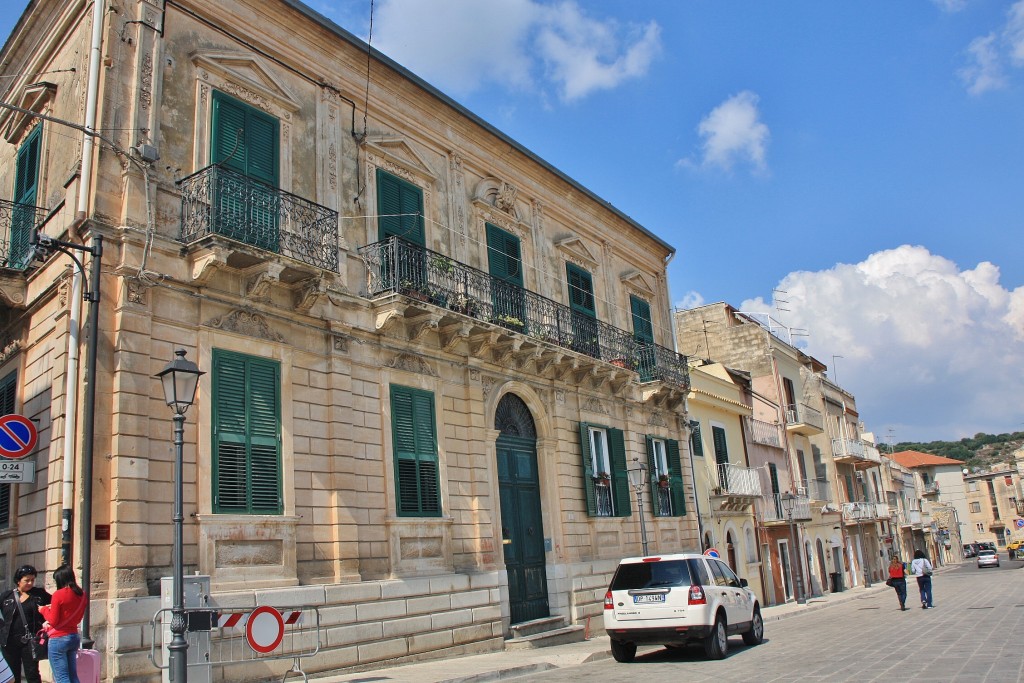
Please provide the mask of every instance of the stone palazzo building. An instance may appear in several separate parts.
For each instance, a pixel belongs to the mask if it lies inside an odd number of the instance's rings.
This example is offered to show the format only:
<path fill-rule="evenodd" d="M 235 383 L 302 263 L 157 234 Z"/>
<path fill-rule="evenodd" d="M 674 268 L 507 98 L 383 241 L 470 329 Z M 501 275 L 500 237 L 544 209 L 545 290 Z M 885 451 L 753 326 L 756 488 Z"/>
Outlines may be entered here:
<path fill-rule="evenodd" d="M 40 0 L 30 3 L 0 55 L 0 240 L 1 408 L 31 417 L 39 429 L 34 481 L 0 484 L 0 579 L 26 561 L 38 566 L 47 582 L 66 545 L 92 596 L 87 634 L 104 653 L 104 681 L 151 681 L 161 676 L 148 658 L 162 577 L 171 574 L 174 479 L 171 414 L 155 376 L 181 348 L 204 372 L 184 433 L 184 571 L 211 577 L 210 605 L 313 605 L 320 609 L 324 647 L 302 665 L 308 673 L 395 659 L 501 648 L 518 624 L 578 625 L 600 615 L 607 581 L 619 557 L 641 553 L 640 523 L 625 469 L 637 460 L 662 484 L 643 491 L 651 552 L 699 547 L 690 476 L 686 359 L 674 351 L 665 268 L 674 248 L 428 84 L 299 2 L 279 0 Z M 252 680 L 283 671 L 290 661 L 215 667 L 215 679 Z M 86 277 L 60 249 L 34 249 L 33 232 L 72 244 Z M 90 297 L 99 291 L 97 334 L 91 334 Z M 98 281 L 88 276 L 103 238 Z"/>

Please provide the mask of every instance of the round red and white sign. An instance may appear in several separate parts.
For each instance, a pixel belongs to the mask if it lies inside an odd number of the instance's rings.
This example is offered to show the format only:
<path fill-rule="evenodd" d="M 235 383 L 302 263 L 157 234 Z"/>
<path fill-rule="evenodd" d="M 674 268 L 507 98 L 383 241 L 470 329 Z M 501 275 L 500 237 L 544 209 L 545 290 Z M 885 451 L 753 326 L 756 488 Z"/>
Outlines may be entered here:
<path fill-rule="evenodd" d="M 38 440 L 38 432 L 33 422 L 27 417 L 17 414 L 8 414 L 0 418 L 0 456 L 12 459 L 18 459 L 29 455 L 35 447 Z"/>
<path fill-rule="evenodd" d="M 282 643 L 284 632 L 284 624 L 282 616 L 275 608 L 268 606 L 259 606 L 248 617 L 245 628 L 246 639 L 252 650 L 262 654 L 268 654 L 278 647 Z"/>

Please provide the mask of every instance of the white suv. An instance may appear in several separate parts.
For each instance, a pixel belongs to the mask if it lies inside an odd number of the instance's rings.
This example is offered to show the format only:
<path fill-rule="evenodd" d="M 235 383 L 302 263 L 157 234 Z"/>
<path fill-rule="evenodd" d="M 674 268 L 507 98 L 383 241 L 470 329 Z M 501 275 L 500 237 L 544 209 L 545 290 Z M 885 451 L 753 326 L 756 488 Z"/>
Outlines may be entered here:
<path fill-rule="evenodd" d="M 611 652 L 617 662 L 629 662 L 634 659 L 638 644 L 657 644 L 676 647 L 695 642 L 701 643 L 708 658 L 721 659 L 727 655 L 729 635 L 741 634 L 746 645 L 757 645 L 763 641 L 763 623 L 756 597 L 747 587 L 746 580 L 738 578 L 727 564 L 719 559 L 689 553 L 627 558 L 620 561 L 604 600 L 604 625 L 611 642 Z"/>

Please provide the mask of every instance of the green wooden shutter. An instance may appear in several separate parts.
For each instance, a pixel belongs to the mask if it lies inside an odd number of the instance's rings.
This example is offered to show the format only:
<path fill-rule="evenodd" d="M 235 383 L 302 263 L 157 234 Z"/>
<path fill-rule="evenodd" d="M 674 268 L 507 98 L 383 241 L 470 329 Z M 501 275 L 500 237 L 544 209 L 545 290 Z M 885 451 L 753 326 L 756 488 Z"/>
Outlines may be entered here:
<path fill-rule="evenodd" d="M 211 161 L 267 183 L 276 187 L 279 179 L 279 123 L 276 118 L 218 91 L 214 91 L 212 109 Z"/>
<path fill-rule="evenodd" d="M 433 395 L 426 391 L 391 384 L 392 430 L 397 501 L 396 512 L 402 516 L 437 516 L 441 514 L 437 446 Z"/>
<path fill-rule="evenodd" d="M 596 318 L 596 311 L 591 274 L 572 263 L 566 263 L 570 306 L 573 311 L 586 315 L 592 318 Z"/>
<path fill-rule="evenodd" d="M 722 427 L 712 426 L 713 438 L 713 443 L 715 454 L 717 464 L 729 463 L 726 435 L 725 431 Z"/>
<path fill-rule="evenodd" d="M 666 439 L 666 458 L 668 462 L 673 510 L 676 516 L 686 516 L 686 501 L 683 476 L 681 454 L 678 440 Z"/>
<path fill-rule="evenodd" d="M 704 457 L 701 432 L 699 424 L 694 424 L 692 427 L 690 439 L 691 445 L 691 456 Z"/>
<path fill-rule="evenodd" d="M 223 514 L 280 514 L 283 509 L 281 490 L 280 421 L 280 369 L 276 362 L 229 352 L 214 350 L 213 389 L 214 511 Z"/>
<path fill-rule="evenodd" d="M 517 237 L 487 222 L 486 226 L 489 272 L 492 276 L 523 287 L 523 271 L 521 263 L 521 248 L 520 241 Z"/>
<path fill-rule="evenodd" d="M 650 305 L 645 301 L 633 295 L 630 295 L 630 303 L 634 336 L 638 341 L 648 343 L 653 343 L 654 339 L 653 332 L 653 325 L 651 319 Z"/>
<path fill-rule="evenodd" d="M 420 188 L 381 169 L 376 170 L 379 239 L 384 240 L 392 236 L 396 236 L 418 245 L 425 246 L 425 237 L 423 215 L 423 194 Z"/>
<path fill-rule="evenodd" d="M 615 516 L 626 517 L 631 516 L 632 512 L 631 499 L 631 491 L 626 470 L 626 454 L 623 431 L 619 429 L 609 428 L 607 432 L 609 447 L 609 456 L 614 494 Z"/>
<path fill-rule="evenodd" d="M 17 372 L 11 372 L 0 380 L 0 416 L 14 413 L 16 409 L 17 385 Z M 0 487 L 0 528 L 7 529 L 10 525 L 11 484 L 3 483 Z"/>
<path fill-rule="evenodd" d="M 13 201 L 24 206 L 14 206 L 11 223 L 9 251 L 6 255 L 9 267 L 20 270 L 28 265 L 30 239 L 36 220 L 35 206 L 37 202 L 41 147 L 41 125 L 37 125 L 18 150 Z"/>
<path fill-rule="evenodd" d="M 592 517 L 597 516 L 597 506 L 593 467 L 591 462 L 590 425 L 580 421 L 579 426 L 583 471 L 583 482 L 588 516 Z"/>

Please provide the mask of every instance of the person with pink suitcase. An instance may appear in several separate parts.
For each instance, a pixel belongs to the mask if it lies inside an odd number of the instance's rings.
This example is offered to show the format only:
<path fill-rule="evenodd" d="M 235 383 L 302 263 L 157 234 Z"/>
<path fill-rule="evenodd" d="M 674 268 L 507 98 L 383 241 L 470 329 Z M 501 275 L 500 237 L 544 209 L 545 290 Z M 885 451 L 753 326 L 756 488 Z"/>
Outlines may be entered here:
<path fill-rule="evenodd" d="M 55 683 L 79 683 L 77 668 L 77 655 L 81 642 L 77 625 L 82 621 L 88 600 L 82 588 L 78 585 L 72 568 L 65 564 L 54 571 L 53 578 L 57 588 L 49 605 L 40 607 L 40 613 L 46 621 L 42 626 L 49 636 L 48 654 Z"/>

